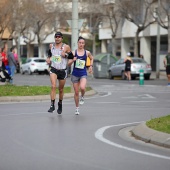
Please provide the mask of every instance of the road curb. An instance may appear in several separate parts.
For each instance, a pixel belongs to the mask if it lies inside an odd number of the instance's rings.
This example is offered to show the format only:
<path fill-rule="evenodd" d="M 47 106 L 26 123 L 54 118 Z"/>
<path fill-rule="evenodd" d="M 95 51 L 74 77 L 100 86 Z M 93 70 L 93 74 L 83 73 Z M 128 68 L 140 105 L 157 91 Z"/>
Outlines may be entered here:
<path fill-rule="evenodd" d="M 144 122 L 140 124 L 139 125 L 134 127 L 131 132 L 132 132 L 132 135 L 138 139 L 147 142 L 145 143 L 150 143 L 161 146 L 168 148 L 170 148 L 170 134 L 165 133 L 161 132 L 151 129 L 146 126 L 146 122 Z"/>
<path fill-rule="evenodd" d="M 12 96 L 4 97 L 0 97 L 0 103 L 3 102 L 16 102 L 31 101 L 39 101 L 50 100 L 50 95 L 40 95 L 38 96 Z M 85 94 L 85 96 L 90 96 L 96 94 L 97 92 L 93 90 L 89 90 L 91 91 L 87 91 Z M 74 97 L 74 93 L 65 93 L 64 96 L 64 98 L 72 98 Z M 56 98 L 58 98 L 58 95 L 56 95 Z"/>

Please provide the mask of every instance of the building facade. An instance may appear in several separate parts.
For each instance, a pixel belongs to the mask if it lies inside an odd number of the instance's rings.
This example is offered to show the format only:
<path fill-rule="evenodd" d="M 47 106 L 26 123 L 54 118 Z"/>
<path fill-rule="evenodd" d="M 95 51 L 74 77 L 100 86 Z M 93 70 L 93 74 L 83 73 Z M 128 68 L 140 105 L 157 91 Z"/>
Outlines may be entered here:
<path fill-rule="evenodd" d="M 139 53 L 143 55 L 145 60 L 150 64 L 151 64 L 153 70 L 155 71 L 156 69 L 156 62 L 157 52 L 156 54 L 157 48 L 157 35 L 160 34 L 160 51 L 159 60 L 160 70 L 165 70 L 163 63 L 163 60 L 168 51 L 168 37 L 167 39 L 168 32 L 167 30 L 161 27 L 155 22 L 149 26 L 143 31 L 139 34 L 139 43 L 138 41 L 139 47 Z M 116 39 L 116 48 L 115 48 L 117 56 L 122 58 L 126 57 L 127 52 L 131 52 L 132 56 L 134 55 L 134 43 L 135 35 L 137 30 L 137 26 L 131 22 L 127 20 L 124 20 L 120 27 L 117 35 L 115 39 Z M 107 51 L 111 52 L 111 48 L 108 48 L 112 46 L 111 42 L 112 36 L 112 32 L 109 26 L 103 21 L 101 26 L 100 24 L 99 29 L 99 38 L 102 42 L 101 51 L 103 52 L 107 52 Z M 107 3 L 107 4 L 116 2 L 113 0 L 107 1 L 102 1 Z M 160 31 L 158 33 L 158 26 L 160 27 Z"/>

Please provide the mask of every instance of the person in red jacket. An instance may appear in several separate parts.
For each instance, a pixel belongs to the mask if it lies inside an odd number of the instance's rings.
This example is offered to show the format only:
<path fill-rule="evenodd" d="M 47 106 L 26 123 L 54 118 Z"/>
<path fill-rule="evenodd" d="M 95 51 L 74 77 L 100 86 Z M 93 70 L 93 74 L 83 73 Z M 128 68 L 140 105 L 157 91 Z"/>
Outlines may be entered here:
<path fill-rule="evenodd" d="M 11 74 L 10 69 L 8 63 L 7 52 L 7 48 L 5 47 L 2 48 L 2 54 L 1 52 L 2 57 L 2 61 L 4 64 L 5 68 L 8 72 L 9 76 Z"/>

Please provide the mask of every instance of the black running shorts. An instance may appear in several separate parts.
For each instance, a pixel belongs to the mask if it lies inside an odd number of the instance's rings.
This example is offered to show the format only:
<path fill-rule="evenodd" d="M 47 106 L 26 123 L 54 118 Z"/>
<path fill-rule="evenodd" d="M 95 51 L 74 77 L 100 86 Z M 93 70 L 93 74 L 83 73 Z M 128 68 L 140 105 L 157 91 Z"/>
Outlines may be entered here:
<path fill-rule="evenodd" d="M 166 71 L 167 75 L 170 75 L 170 66 L 169 64 L 166 68 Z"/>
<path fill-rule="evenodd" d="M 57 79 L 59 80 L 63 80 L 67 78 L 67 69 L 59 69 L 61 70 L 56 69 L 53 67 L 51 67 L 50 72 L 51 75 L 53 73 L 57 75 Z"/>
<path fill-rule="evenodd" d="M 131 67 L 125 67 L 125 71 L 131 71 Z"/>

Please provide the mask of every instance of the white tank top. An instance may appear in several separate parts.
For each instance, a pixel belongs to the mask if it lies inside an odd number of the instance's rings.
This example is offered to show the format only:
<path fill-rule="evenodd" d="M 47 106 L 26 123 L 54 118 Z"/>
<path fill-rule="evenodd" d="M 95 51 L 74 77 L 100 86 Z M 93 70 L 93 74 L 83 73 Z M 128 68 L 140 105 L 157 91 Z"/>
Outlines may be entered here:
<path fill-rule="evenodd" d="M 66 45 L 62 44 L 63 45 L 59 48 L 56 48 L 55 44 L 53 44 L 51 50 L 52 55 L 51 60 L 51 66 L 55 68 L 56 69 L 66 69 L 68 60 L 67 59 L 67 58 L 61 56 L 61 52 L 64 50 L 64 46 Z"/>

